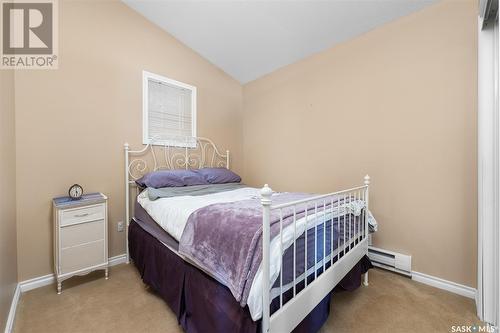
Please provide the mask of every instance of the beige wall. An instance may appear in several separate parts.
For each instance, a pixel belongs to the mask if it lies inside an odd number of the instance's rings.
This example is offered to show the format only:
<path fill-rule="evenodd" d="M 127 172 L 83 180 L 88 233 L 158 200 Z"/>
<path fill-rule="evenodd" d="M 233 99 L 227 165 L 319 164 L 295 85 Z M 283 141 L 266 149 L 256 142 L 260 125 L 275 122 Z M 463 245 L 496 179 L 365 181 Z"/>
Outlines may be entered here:
<path fill-rule="evenodd" d="M 14 95 L 14 71 L 0 70 L 0 179 L 0 280 L 0 331 L 4 329 L 11 303 L 13 294 L 17 283 L 17 258 L 16 235 L 16 189 L 15 182 L 16 172 L 15 163 L 16 159 L 15 154 L 15 128 Z"/>
<path fill-rule="evenodd" d="M 244 130 L 245 182 L 260 186 L 267 181 L 276 190 L 324 192 L 362 183 L 363 176 L 368 173 L 372 176 L 371 207 L 381 227 L 374 240 L 376 246 L 413 255 L 413 270 L 476 287 L 476 128 L 477 46 L 476 1 L 450 1 L 440 3 L 277 71 L 244 86 Z"/>
<path fill-rule="evenodd" d="M 196 86 L 198 90 L 198 135 L 209 137 L 233 154 L 234 168 L 241 172 L 243 165 L 241 132 L 242 108 L 242 89 L 240 84 L 119 1 L 84 2 L 60 1 L 60 69 L 51 71 L 19 71 L 16 75 L 16 107 L 18 228 L 19 279 L 24 280 L 52 272 L 51 198 L 66 193 L 69 186 L 75 183 L 82 184 L 86 192 L 101 191 L 109 196 L 109 248 L 111 257 L 125 252 L 124 233 L 116 232 L 116 222 L 124 219 L 123 143 L 128 142 L 134 147 L 139 147 L 142 140 L 142 70 L 146 70 Z"/>

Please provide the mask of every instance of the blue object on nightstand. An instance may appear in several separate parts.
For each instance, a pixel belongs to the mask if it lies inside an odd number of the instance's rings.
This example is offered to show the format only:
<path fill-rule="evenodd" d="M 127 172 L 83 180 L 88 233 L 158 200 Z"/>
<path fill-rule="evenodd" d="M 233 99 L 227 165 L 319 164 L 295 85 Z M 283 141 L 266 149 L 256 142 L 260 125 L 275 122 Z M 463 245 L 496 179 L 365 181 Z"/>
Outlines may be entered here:
<path fill-rule="evenodd" d="M 59 208 L 60 207 L 74 206 L 87 205 L 93 202 L 93 201 L 100 202 L 107 198 L 101 193 L 88 193 L 90 194 L 85 194 L 79 199 L 72 199 L 71 197 L 67 196 L 58 197 L 53 199 L 54 205 Z"/>

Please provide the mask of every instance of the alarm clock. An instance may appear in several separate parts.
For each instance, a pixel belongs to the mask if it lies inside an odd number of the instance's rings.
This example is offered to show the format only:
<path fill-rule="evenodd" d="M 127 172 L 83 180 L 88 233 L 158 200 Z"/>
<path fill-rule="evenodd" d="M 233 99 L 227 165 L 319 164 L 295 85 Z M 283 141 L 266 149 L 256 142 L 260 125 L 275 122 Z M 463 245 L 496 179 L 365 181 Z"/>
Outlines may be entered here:
<path fill-rule="evenodd" d="M 83 188 L 79 184 L 75 184 L 71 186 L 68 191 L 68 194 L 71 199 L 76 200 L 81 199 L 81 198 L 83 194 Z"/>

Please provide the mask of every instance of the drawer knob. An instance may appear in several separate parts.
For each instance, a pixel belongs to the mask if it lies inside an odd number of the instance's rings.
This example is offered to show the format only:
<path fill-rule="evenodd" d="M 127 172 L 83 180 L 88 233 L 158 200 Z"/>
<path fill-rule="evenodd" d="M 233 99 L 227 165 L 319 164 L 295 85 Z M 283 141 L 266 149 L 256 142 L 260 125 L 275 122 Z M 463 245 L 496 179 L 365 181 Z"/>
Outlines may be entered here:
<path fill-rule="evenodd" d="M 80 218 L 78 217 L 84 217 L 89 215 L 89 213 L 85 213 L 81 214 L 78 214 L 74 216 L 76 217 Z"/>

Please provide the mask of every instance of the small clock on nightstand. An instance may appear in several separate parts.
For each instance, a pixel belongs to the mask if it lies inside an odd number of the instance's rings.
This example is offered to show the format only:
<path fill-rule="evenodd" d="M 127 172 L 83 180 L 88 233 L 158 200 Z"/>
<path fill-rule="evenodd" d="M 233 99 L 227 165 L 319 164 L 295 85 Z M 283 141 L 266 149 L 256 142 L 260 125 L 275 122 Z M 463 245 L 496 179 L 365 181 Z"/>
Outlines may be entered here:
<path fill-rule="evenodd" d="M 62 281 L 76 275 L 83 275 L 95 270 L 105 270 L 105 277 L 108 278 L 108 251 L 107 208 L 107 197 L 101 193 L 83 194 L 83 188 L 76 184 L 69 188 L 69 196 L 53 198 L 54 225 L 54 268 L 57 281 L 57 290 L 59 295 L 62 290 Z"/>
<path fill-rule="evenodd" d="M 74 200 L 80 200 L 83 194 L 83 190 L 82 186 L 78 184 L 74 184 L 69 188 L 68 193 L 69 197 Z"/>

